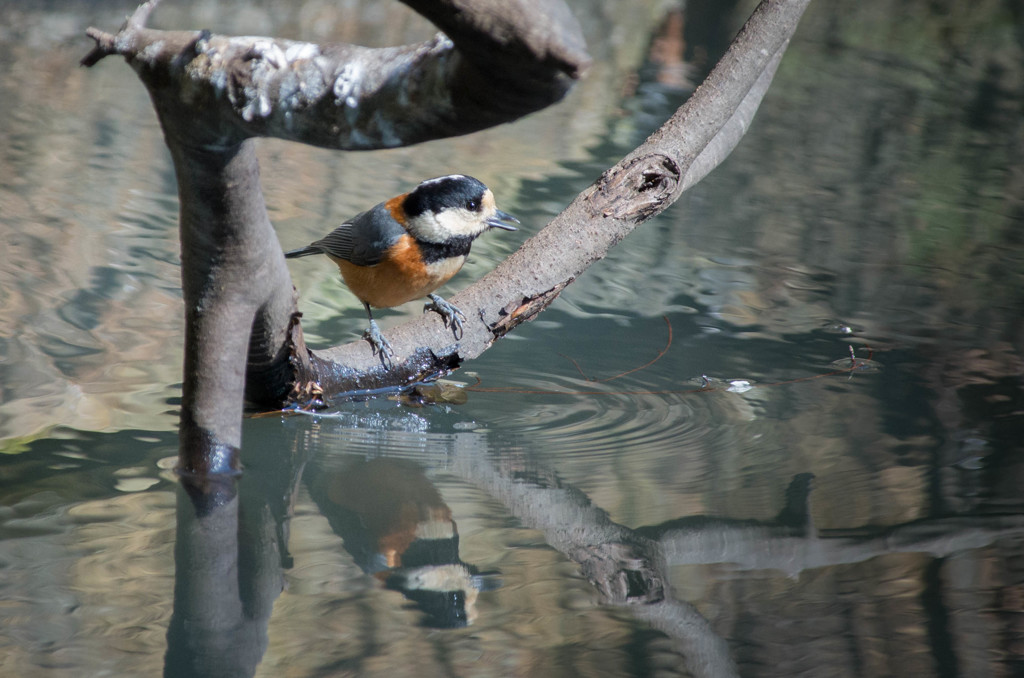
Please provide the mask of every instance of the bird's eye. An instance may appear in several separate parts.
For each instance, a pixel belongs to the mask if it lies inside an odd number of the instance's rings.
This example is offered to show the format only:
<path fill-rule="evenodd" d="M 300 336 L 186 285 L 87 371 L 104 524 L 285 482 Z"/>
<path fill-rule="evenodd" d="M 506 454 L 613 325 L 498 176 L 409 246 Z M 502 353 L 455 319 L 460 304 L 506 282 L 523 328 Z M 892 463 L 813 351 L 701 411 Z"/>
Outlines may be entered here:
<path fill-rule="evenodd" d="M 472 199 L 466 202 L 466 209 L 472 211 L 476 211 L 480 208 L 480 203 L 476 200 Z"/>

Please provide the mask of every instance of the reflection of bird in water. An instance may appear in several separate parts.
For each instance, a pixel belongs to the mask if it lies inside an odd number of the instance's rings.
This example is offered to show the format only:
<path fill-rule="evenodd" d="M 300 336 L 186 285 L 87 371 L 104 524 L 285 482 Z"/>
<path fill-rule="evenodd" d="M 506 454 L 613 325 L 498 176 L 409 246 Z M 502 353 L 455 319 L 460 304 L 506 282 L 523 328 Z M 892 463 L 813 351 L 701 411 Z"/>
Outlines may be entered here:
<path fill-rule="evenodd" d="M 368 461 L 360 459 L 328 468 L 319 465 L 306 476 L 313 498 L 361 569 L 414 602 L 427 616 L 426 625 L 451 628 L 466 626 L 476 617 L 475 603 L 479 592 L 500 586 L 497 574 L 482 574 L 459 559 L 459 536 L 449 508 L 437 490 L 425 476 L 422 467 L 410 461 L 379 458 Z"/>

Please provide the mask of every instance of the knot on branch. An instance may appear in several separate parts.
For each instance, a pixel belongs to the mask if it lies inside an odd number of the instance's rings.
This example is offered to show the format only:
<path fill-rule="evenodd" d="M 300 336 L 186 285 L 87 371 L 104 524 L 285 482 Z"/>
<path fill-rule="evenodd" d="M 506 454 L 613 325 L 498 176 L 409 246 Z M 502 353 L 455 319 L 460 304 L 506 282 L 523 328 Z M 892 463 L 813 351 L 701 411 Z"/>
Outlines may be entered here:
<path fill-rule="evenodd" d="M 587 196 L 586 200 L 593 215 L 631 221 L 639 223 L 658 213 L 671 202 L 680 185 L 683 168 L 672 158 L 659 152 L 634 158 L 623 165 L 607 170 L 598 181 L 593 191 Z"/>
<path fill-rule="evenodd" d="M 570 553 L 570 557 L 580 563 L 582 572 L 587 579 L 598 588 L 608 603 L 616 605 L 647 605 L 662 601 L 665 597 L 665 587 L 657 568 L 639 545 L 613 542 L 576 548 Z"/>

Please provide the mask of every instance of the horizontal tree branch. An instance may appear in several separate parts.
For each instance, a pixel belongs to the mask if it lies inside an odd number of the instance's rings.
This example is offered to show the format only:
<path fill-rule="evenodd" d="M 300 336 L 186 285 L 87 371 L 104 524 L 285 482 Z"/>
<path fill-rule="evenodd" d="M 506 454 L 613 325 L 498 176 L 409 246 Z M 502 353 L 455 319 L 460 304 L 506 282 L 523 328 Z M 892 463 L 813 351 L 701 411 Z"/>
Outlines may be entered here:
<path fill-rule="evenodd" d="M 145 22 L 158 0 L 151 0 L 140 7 L 115 36 L 92 27 L 87 32 L 97 45 L 80 63 L 89 67 L 108 55 L 122 55 L 148 85 L 174 84 L 194 110 L 202 110 L 202 126 L 221 135 L 203 143 L 227 146 L 249 137 L 270 136 L 333 149 L 364 150 L 404 146 L 432 139 L 465 134 L 513 120 L 559 101 L 590 64 L 578 25 L 563 3 L 534 0 L 451 2 L 421 0 L 407 3 L 448 32 L 428 41 L 399 47 L 370 48 L 347 44 L 320 44 L 266 37 L 212 35 L 209 31 L 165 31 L 145 28 Z"/>

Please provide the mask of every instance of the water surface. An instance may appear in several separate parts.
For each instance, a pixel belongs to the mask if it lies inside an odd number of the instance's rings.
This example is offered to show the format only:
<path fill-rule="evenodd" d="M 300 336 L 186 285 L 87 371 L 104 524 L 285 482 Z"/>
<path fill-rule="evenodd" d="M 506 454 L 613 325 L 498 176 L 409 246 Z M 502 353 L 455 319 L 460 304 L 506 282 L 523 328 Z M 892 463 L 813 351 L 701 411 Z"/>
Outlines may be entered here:
<path fill-rule="evenodd" d="M 503 676 L 820 675 L 1011 676 L 1024 672 L 1024 512 L 1022 506 L 1024 295 L 1024 116 L 1024 18 L 1004 4 L 860 3 L 855 10 L 813 3 L 749 132 L 729 160 L 664 214 L 644 225 L 570 286 L 550 309 L 452 376 L 462 395 L 427 406 L 387 399 L 342 403 L 318 415 L 281 413 L 247 419 L 239 485 L 182 488 L 173 472 L 180 376 L 181 314 L 173 173 L 145 92 L 127 67 L 113 59 L 79 70 L 87 24 L 115 28 L 129 7 L 109 3 L 5 9 L 0 108 L 0 226 L 5 252 L 0 269 L 0 671 L 14 675 Z M 448 293 L 485 273 L 675 110 L 746 12 L 691 4 L 685 16 L 574 2 L 596 63 L 566 103 L 521 122 L 469 137 L 374 154 L 338 154 L 267 141 L 260 148 L 268 207 L 285 248 L 310 241 L 332 223 L 425 177 L 459 170 L 482 178 L 525 227 L 510 238 L 483 238 Z M 397 5 L 326 6 L 196 2 L 160 7 L 158 25 L 391 45 L 430 36 L 430 28 Z M 309 341 L 321 347 L 358 337 L 365 319 L 328 262 L 292 266 Z M 416 303 L 380 315 L 385 328 L 421 312 Z"/>

